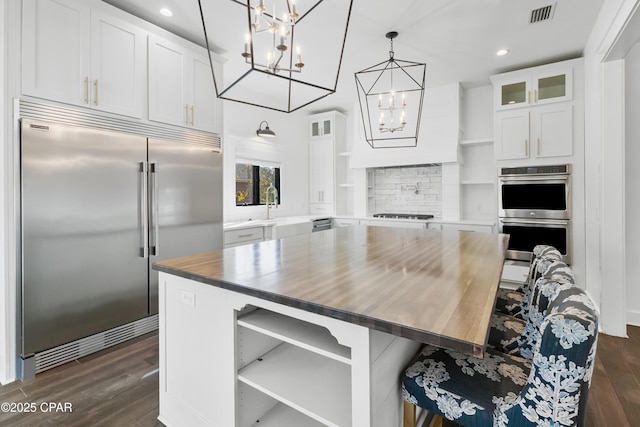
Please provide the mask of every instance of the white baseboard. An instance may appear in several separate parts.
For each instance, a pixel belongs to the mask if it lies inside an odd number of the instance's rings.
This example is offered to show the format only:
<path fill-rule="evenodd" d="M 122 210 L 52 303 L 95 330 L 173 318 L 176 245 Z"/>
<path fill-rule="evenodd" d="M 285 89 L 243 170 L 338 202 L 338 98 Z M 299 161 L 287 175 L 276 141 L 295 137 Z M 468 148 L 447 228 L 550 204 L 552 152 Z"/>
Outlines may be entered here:
<path fill-rule="evenodd" d="M 627 310 L 627 324 L 635 326 L 640 326 L 640 311 L 634 310 Z"/>

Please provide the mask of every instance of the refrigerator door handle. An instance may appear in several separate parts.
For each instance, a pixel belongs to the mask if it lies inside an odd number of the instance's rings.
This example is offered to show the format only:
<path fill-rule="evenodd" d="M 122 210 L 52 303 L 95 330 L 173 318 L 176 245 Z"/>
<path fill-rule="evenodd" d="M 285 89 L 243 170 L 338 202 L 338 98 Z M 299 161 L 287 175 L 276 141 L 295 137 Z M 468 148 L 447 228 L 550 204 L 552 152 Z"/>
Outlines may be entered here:
<path fill-rule="evenodd" d="M 149 254 L 148 249 L 149 227 L 148 220 L 148 206 L 147 202 L 148 198 L 148 189 L 147 166 L 146 162 L 139 162 L 140 184 L 140 222 L 142 230 L 141 234 L 140 251 L 140 257 L 144 258 L 148 258 Z"/>
<path fill-rule="evenodd" d="M 149 167 L 152 181 L 150 205 L 151 205 L 151 223 L 153 230 L 153 238 L 151 241 L 151 255 L 155 256 L 159 256 L 159 208 L 158 185 L 158 174 L 159 172 L 157 163 L 150 163 Z"/>

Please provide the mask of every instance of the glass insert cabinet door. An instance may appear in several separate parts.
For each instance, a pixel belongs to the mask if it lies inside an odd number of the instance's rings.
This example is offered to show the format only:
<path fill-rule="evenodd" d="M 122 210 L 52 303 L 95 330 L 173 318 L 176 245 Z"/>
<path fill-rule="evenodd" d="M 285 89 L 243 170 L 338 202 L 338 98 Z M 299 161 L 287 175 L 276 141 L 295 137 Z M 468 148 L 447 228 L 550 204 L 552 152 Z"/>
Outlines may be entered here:
<path fill-rule="evenodd" d="M 499 101 L 498 109 L 505 109 L 528 106 L 533 106 L 555 102 L 568 101 L 572 99 L 572 70 L 566 70 L 534 75 L 504 82 L 496 88 L 499 92 L 497 98 Z"/>
<path fill-rule="evenodd" d="M 332 134 L 332 121 L 330 118 L 324 119 L 311 122 L 311 137 L 328 136 Z"/>

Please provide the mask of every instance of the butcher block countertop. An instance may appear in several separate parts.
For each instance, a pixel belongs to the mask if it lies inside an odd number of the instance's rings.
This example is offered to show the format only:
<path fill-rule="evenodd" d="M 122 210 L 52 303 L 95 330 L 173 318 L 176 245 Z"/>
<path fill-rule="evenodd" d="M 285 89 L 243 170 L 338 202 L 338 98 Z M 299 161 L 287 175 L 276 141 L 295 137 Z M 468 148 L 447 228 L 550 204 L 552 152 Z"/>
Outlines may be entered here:
<path fill-rule="evenodd" d="M 498 234 L 364 226 L 352 226 L 231 248 L 215 252 L 164 261 L 153 265 L 157 270 L 196 281 L 342 320 L 414 340 L 461 351 L 482 357 L 488 336 L 490 318 L 493 311 L 508 242 L 508 235 Z"/>

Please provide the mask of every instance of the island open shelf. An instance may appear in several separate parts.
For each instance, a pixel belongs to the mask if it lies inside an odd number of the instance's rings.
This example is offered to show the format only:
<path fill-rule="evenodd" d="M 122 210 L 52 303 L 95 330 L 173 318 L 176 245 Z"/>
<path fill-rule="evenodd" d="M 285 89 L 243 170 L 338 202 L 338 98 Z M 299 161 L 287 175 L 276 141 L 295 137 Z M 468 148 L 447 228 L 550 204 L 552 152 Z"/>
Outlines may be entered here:
<path fill-rule="evenodd" d="M 326 426 L 345 427 L 351 426 L 351 377 L 350 366 L 287 343 L 282 343 L 241 370 L 238 374 L 238 380 L 302 413 Z"/>
<path fill-rule="evenodd" d="M 323 427 L 324 425 L 306 416 L 295 410 L 288 407 L 281 403 L 279 403 L 274 406 L 262 417 L 257 420 L 251 427 L 274 427 L 293 426 L 316 427 Z"/>
<path fill-rule="evenodd" d="M 350 349 L 342 345 L 338 344 L 337 340 L 331 335 L 327 329 L 316 325 L 273 312 L 268 310 L 258 309 L 244 315 L 238 319 L 238 325 L 292 344 L 327 357 L 345 363 L 350 364 Z"/>

